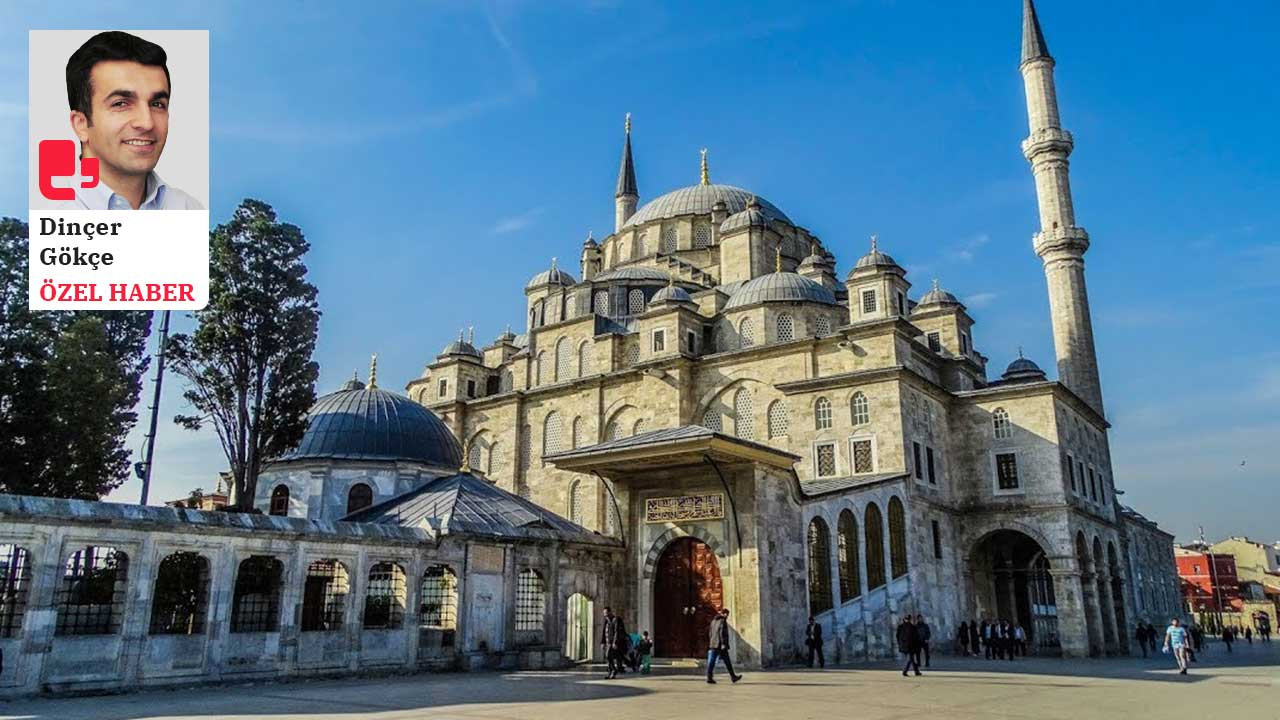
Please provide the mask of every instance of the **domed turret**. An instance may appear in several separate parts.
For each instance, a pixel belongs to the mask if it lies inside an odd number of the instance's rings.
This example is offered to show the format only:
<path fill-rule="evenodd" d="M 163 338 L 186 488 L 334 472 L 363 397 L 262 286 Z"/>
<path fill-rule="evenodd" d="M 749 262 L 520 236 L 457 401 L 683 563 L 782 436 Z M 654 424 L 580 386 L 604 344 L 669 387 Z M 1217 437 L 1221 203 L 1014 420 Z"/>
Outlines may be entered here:
<path fill-rule="evenodd" d="M 480 358 L 482 355 L 478 349 L 468 340 L 464 340 L 463 332 L 459 330 L 459 337 L 445 346 L 439 354 L 437 358 L 445 358 L 451 356 L 464 356 Z"/>
<path fill-rule="evenodd" d="M 694 302 L 690 294 L 686 290 L 672 283 L 656 292 L 648 303 L 648 308 L 653 309 L 658 308 L 669 304 L 674 305 L 684 305 L 693 306 Z"/>
<path fill-rule="evenodd" d="M 720 226 L 721 235 L 727 235 L 748 228 L 763 228 L 768 227 L 770 219 L 763 209 L 757 197 L 752 195 L 745 208 L 741 211 L 729 216 Z"/>
<path fill-rule="evenodd" d="M 1011 362 L 1001 377 L 1004 382 L 1029 382 L 1046 381 L 1046 376 L 1043 370 L 1034 362 L 1024 357 L 1020 349 L 1018 358 Z"/>
<path fill-rule="evenodd" d="M 940 287 L 938 280 L 934 279 L 932 288 L 922 296 L 917 306 L 918 307 L 933 305 L 958 305 L 963 306 L 956 296 Z"/>
<path fill-rule="evenodd" d="M 576 284 L 577 280 L 570 274 L 558 268 L 556 264 L 556 259 L 552 258 L 550 268 L 533 276 L 526 285 L 526 291 L 547 285 L 557 285 L 570 286 Z"/>

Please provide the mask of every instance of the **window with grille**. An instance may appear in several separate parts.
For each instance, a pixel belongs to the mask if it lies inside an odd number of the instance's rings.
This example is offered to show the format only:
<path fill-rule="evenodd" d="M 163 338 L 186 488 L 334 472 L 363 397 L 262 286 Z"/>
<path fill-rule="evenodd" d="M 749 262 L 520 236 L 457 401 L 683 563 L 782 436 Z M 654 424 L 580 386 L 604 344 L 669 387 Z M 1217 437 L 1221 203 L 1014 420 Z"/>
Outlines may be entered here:
<path fill-rule="evenodd" d="M 873 590 L 885 584 L 885 576 L 882 517 L 878 507 L 875 503 L 870 503 L 865 510 L 864 524 L 866 559 L 867 589 Z"/>
<path fill-rule="evenodd" d="M 446 565 L 435 565 L 427 568 L 423 576 L 420 589 L 419 616 L 420 629 L 444 630 L 441 646 L 453 647 L 457 621 L 458 590 L 456 574 Z"/>
<path fill-rule="evenodd" d="M 310 564 L 304 581 L 301 626 L 301 631 L 332 631 L 341 629 L 344 620 L 346 599 L 349 592 L 349 577 L 345 566 L 337 560 L 325 559 L 315 561 Z"/>
<path fill-rule="evenodd" d="M 857 521 L 852 511 L 845 509 L 840 514 L 838 522 L 837 543 L 840 596 L 841 602 L 847 602 L 861 595 Z"/>
<path fill-rule="evenodd" d="M 272 491 L 270 501 L 269 510 L 269 514 L 275 516 L 287 516 L 289 507 L 289 499 L 290 495 L 288 487 L 282 484 L 276 486 Z"/>
<path fill-rule="evenodd" d="M 959 337 L 960 350 L 962 355 L 968 355 L 969 351 L 969 337 L 967 333 L 960 332 Z"/>
<path fill-rule="evenodd" d="M 828 429 L 832 427 L 832 409 L 830 401 L 825 397 L 819 397 L 815 404 L 815 427 L 819 430 Z"/>
<path fill-rule="evenodd" d="M 347 509 L 347 515 L 370 506 L 373 504 L 373 490 L 368 484 L 362 483 L 357 483 L 351 487 L 348 494 Z"/>
<path fill-rule="evenodd" d="M 637 315 L 643 313 L 645 309 L 645 304 L 644 295 L 642 291 L 638 289 L 633 289 L 628 294 L 628 312 L 632 315 Z"/>
<path fill-rule="evenodd" d="M 582 421 L 581 417 L 575 417 L 571 423 L 570 445 L 570 449 L 575 449 L 582 446 Z"/>
<path fill-rule="evenodd" d="M 447 392 L 447 378 L 441 378 L 438 382 L 438 397 L 442 398 L 446 396 Z"/>
<path fill-rule="evenodd" d="M 815 332 L 816 336 L 825 336 L 830 334 L 831 332 L 830 320 L 824 315 L 819 315 L 815 320 Z"/>
<path fill-rule="evenodd" d="M 558 412 L 552 411 L 546 417 L 544 421 L 543 436 L 543 456 L 561 451 L 562 450 L 563 434 L 562 421 Z"/>
<path fill-rule="evenodd" d="M 610 421 L 606 428 L 606 440 L 608 441 L 617 440 L 622 438 L 622 427 L 620 422 L 616 418 Z"/>
<path fill-rule="evenodd" d="M 90 635 L 113 634 L 119 631 L 125 603 L 127 580 L 127 556 L 113 547 L 88 546 L 83 549 L 74 551 L 65 563 L 63 577 L 55 601 L 58 611 L 55 635 Z"/>
<path fill-rule="evenodd" d="M 923 480 L 922 448 L 919 442 L 913 441 L 913 461 L 914 476 L 916 480 Z"/>
<path fill-rule="evenodd" d="M 808 530 L 809 602 L 810 616 L 832 609 L 830 566 L 830 544 L 827 524 L 820 518 L 816 517 L 811 520 Z"/>
<path fill-rule="evenodd" d="M 755 341 L 754 336 L 754 324 L 751 318 L 744 318 L 741 322 L 739 328 L 739 335 L 742 348 L 753 346 Z"/>
<path fill-rule="evenodd" d="M 851 399 L 851 421 L 853 425 L 861 425 L 869 423 L 869 403 L 865 395 L 860 391 L 854 393 Z"/>
<path fill-rule="evenodd" d="M 1090 496 L 1093 501 L 1097 501 L 1097 495 L 1094 471 L 1091 467 L 1087 470 L 1090 490 Z"/>
<path fill-rule="evenodd" d="M 929 484 L 936 485 L 935 462 L 933 447 L 926 447 L 927 476 Z"/>
<path fill-rule="evenodd" d="M 607 291 L 597 291 L 594 296 L 593 309 L 594 313 L 601 315 L 609 315 L 609 295 Z"/>
<path fill-rule="evenodd" d="M 659 251 L 664 254 L 670 254 L 676 252 L 677 248 L 677 229 L 674 225 L 663 227 L 660 239 L 660 247 Z"/>
<path fill-rule="evenodd" d="M 551 369 L 548 363 L 546 351 L 539 351 L 536 357 L 535 368 L 536 378 L 535 385 L 543 385 L 548 383 L 551 373 Z"/>
<path fill-rule="evenodd" d="M 937 560 L 943 558 L 942 551 L 941 536 L 939 522 L 936 520 L 932 520 L 931 523 L 932 540 L 934 555 Z"/>
<path fill-rule="evenodd" d="M 517 580 L 516 597 L 515 631 L 542 631 L 544 626 L 545 608 L 545 592 L 543 580 L 537 571 L 530 568 L 525 568 L 520 573 Z"/>
<path fill-rule="evenodd" d="M 817 477 L 832 477 L 837 474 L 836 461 L 836 447 L 834 443 L 822 443 L 815 446 L 815 472 Z"/>
<path fill-rule="evenodd" d="M 718 410 L 710 409 L 704 413 L 702 426 L 714 432 L 723 432 L 722 416 Z"/>
<path fill-rule="evenodd" d="M 1073 461 L 1069 454 L 1064 456 L 1065 462 L 1065 468 L 1066 472 L 1064 474 L 1068 477 L 1070 490 L 1074 493 L 1078 493 L 1075 473 Z"/>
<path fill-rule="evenodd" d="M 926 336 L 929 349 L 935 352 L 939 352 L 941 349 L 940 334 L 937 332 L 929 332 Z"/>
<path fill-rule="evenodd" d="M 521 437 L 520 441 L 518 462 L 521 473 L 527 473 L 530 466 L 532 450 L 531 428 L 528 424 L 521 426 Z"/>
<path fill-rule="evenodd" d="M 871 439 L 855 439 L 851 441 L 851 455 L 854 473 L 859 474 L 870 473 L 874 471 L 874 466 L 873 443 Z"/>
<path fill-rule="evenodd" d="M 555 348 L 555 380 L 558 382 L 566 381 L 572 377 L 572 365 L 573 355 L 570 342 L 568 338 L 562 337 L 557 342 Z"/>
<path fill-rule="evenodd" d="M 363 625 L 365 629 L 400 629 L 403 624 L 407 593 L 405 572 L 399 564 L 391 562 L 381 562 L 371 565 L 366 592 Z"/>
<path fill-rule="evenodd" d="M 740 438 L 750 440 L 755 438 L 753 408 L 753 400 L 749 391 L 745 389 L 739 389 L 735 395 L 734 404 L 737 435 Z"/>
<path fill-rule="evenodd" d="M 900 498 L 894 497 L 889 500 L 888 508 L 890 545 L 891 576 L 896 579 L 906 574 L 908 569 L 908 564 L 904 508 Z"/>
<path fill-rule="evenodd" d="M 645 420 L 643 418 L 635 421 L 633 425 L 632 432 L 632 436 L 637 435 L 643 432 L 647 429 Z"/>
<path fill-rule="evenodd" d="M 863 290 L 861 294 L 862 314 L 870 314 L 876 312 L 877 306 L 876 290 Z"/>
<path fill-rule="evenodd" d="M 601 503 L 604 514 L 604 534 L 611 537 L 615 537 L 619 534 L 618 529 L 618 515 L 613 502 L 612 497 L 606 487 L 606 491 Z"/>
<path fill-rule="evenodd" d="M 12 544 L 2 544 L 0 548 L 0 561 L 4 584 L 0 598 L 0 637 L 10 638 L 21 634 L 24 619 L 30 582 L 30 555 L 26 549 Z"/>
<path fill-rule="evenodd" d="M 903 316 L 907 315 L 907 305 L 905 293 L 899 292 L 897 294 L 898 314 Z"/>
<path fill-rule="evenodd" d="M 280 594 L 283 564 L 272 556 L 251 556 L 240 563 L 236 577 L 233 594 L 231 625 L 231 632 L 272 632 L 278 630 Z"/>
<path fill-rule="evenodd" d="M 478 438 L 473 439 L 468 449 L 468 457 L 467 462 L 472 472 L 477 473 L 482 472 L 482 448 Z"/>
<path fill-rule="evenodd" d="M 652 350 L 654 354 L 665 352 L 665 330 L 661 329 L 653 330 L 652 339 Z"/>
<path fill-rule="evenodd" d="M 706 225 L 699 225 L 694 229 L 693 247 L 696 249 L 703 249 L 709 247 L 711 243 L 711 228 Z"/>
<path fill-rule="evenodd" d="M 1019 488 L 1019 482 L 1016 455 L 1012 453 L 1001 453 L 996 455 L 996 459 L 998 488 L 1002 490 L 1010 490 Z"/>
<path fill-rule="evenodd" d="M 776 333 L 778 342 L 791 342 L 794 338 L 794 321 L 792 317 L 789 313 L 781 313 L 777 318 L 777 322 Z"/>
<path fill-rule="evenodd" d="M 784 403 L 779 400 L 770 404 L 767 411 L 767 429 L 769 438 L 779 438 L 788 436 L 788 426 L 789 422 L 787 409 Z"/>
<path fill-rule="evenodd" d="M 571 522 L 581 526 L 584 525 L 584 507 L 586 490 L 582 481 L 576 479 L 571 486 L 569 496 L 568 518 Z"/>
<path fill-rule="evenodd" d="M 640 232 L 635 237 L 632 248 L 633 252 L 632 255 L 634 259 L 638 259 L 644 256 L 647 252 L 646 246 L 647 236 L 645 232 Z"/>
<path fill-rule="evenodd" d="M 585 341 L 579 345 L 578 352 L 579 377 L 583 377 L 587 375 L 591 372 L 591 347 L 589 342 Z"/>
<path fill-rule="evenodd" d="M 1011 435 L 1011 431 L 1008 413 L 1004 408 L 996 408 L 993 414 L 993 426 L 995 438 L 1000 439 L 1008 439 Z"/>
<path fill-rule="evenodd" d="M 638 342 L 627 345 L 625 352 L 625 361 L 628 366 L 634 366 L 639 362 L 640 356 L 640 348 Z"/>
<path fill-rule="evenodd" d="M 179 551 L 166 556 L 159 564 L 154 587 L 149 633 L 154 635 L 159 634 L 196 635 L 203 634 L 208 598 L 209 568 L 208 561 L 198 553 Z"/>

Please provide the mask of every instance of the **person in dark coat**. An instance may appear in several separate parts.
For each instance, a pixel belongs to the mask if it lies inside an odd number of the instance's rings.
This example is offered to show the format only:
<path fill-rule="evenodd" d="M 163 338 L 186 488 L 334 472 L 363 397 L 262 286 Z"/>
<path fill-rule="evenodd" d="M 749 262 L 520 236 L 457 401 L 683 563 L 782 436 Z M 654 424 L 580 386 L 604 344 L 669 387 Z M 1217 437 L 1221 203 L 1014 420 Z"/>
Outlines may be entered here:
<path fill-rule="evenodd" d="M 914 669 L 915 675 L 921 675 L 918 659 L 918 641 L 915 626 L 910 615 L 905 615 L 896 630 L 896 636 L 899 652 L 907 657 L 902 673 L 904 677 L 908 675 L 908 669 Z"/>
<path fill-rule="evenodd" d="M 925 668 L 930 666 L 930 651 L 931 629 L 925 620 L 922 614 L 917 614 L 915 618 L 915 625 L 917 637 L 917 665 L 920 660 L 920 654 L 923 653 L 924 664 Z"/>
<path fill-rule="evenodd" d="M 992 659 L 994 650 L 992 632 L 994 626 L 984 619 L 981 625 L 980 635 L 986 659 Z"/>
<path fill-rule="evenodd" d="M 602 645 L 605 651 L 608 671 L 605 679 L 614 679 L 619 672 L 625 673 L 624 664 L 629 641 L 622 619 L 612 613 L 611 608 L 607 607 L 604 610 L 604 624 L 602 634 Z"/>
<path fill-rule="evenodd" d="M 1143 621 L 1138 621 L 1134 637 L 1134 638 L 1141 650 L 1144 658 L 1148 657 L 1147 631 Z"/>
<path fill-rule="evenodd" d="M 970 636 L 968 622 L 962 621 L 957 634 L 957 646 L 962 656 L 969 656 L 969 646 Z"/>
<path fill-rule="evenodd" d="M 976 657 L 980 653 L 981 637 L 979 624 L 975 621 L 970 621 L 969 625 L 970 641 L 969 643 L 971 654 Z"/>
<path fill-rule="evenodd" d="M 728 619 L 730 611 L 726 608 L 722 608 L 719 613 L 711 622 L 709 634 L 709 646 L 706 681 L 710 684 L 716 684 L 713 674 L 717 660 L 722 660 L 725 667 L 728 672 L 733 683 L 739 682 L 743 676 L 734 672 L 730 656 L 730 646 L 729 642 L 730 628 Z"/>
<path fill-rule="evenodd" d="M 816 655 L 820 668 L 825 668 L 825 660 L 823 652 L 823 632 L 821 624 L 816 622 L 814 617 L 810 616 L 806 631 L 805 643 L 808 648 L 808 667 L 812 668 L 814 664 L 814 659 Z"/>

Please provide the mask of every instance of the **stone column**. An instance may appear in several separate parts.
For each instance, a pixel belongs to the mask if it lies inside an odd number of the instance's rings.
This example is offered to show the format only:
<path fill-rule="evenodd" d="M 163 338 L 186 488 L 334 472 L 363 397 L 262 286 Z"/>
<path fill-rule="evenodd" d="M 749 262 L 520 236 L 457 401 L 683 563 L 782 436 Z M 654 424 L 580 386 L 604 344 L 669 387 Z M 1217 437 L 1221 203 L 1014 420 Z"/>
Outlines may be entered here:
<path fill-rule="evenodd" d="M 1111 595 L 1109 573 L 1100 572 L 1095 574 L 1095 582 L 1097 586 L 1097 600 L 1099 608 L 1099 614 L 1102 620 L 1101 628 L 1103 632 L 1105 650 L 1108 655 L 1115 652 L 1117 647 L 1114 611 L 1114 605 Z M 1107 630 L 1111 630 L 1111 637 L 1107 639 Z"/>
<path fill-rule="evenodd" d="M 1091 643 L 1091 628 L 1088 620 L 1081 573 L 1071 570 L 1051 570 L 1049 570 L 1053 582 L 1058 614 L 1058 633 L 1063 655 L 1067 657 L 1086 657 L 1090 655 Z"/>

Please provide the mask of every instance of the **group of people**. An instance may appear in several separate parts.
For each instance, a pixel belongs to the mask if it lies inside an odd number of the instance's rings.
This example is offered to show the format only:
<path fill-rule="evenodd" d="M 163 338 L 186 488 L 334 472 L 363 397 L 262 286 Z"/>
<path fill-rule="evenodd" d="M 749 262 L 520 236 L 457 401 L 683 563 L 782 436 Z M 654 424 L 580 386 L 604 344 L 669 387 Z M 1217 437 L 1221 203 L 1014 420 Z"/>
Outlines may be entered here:
<path fill-rule="evenodd" d="M 604 648 L 607 662 L 607 672 L 606 679 L 612 679 L 627 671 L 628 666 L 632 672 L 639 672 L 647 674 L 650 670 L 653 644 L 648 631 L 636 635 L 627 633 L 621 617 L 612 613 L 611 607 L 605 607 L 601 643 Z"/>
<path fill-rule="evenodd" d="M 983 653 L 986 659 L 1007 659 L 1011 661 L 1017 656 L 1025 657 L 1027 648 L 1027 633 L 1021 625 L 1002 619 L 990 621 L 985 618 L 980 623 L 976 621 L 962 622 L 957 632 L 957 646 L 962 656 L 976 656 Z"/>
<path fill-rule="evenodd" d="M 930 651 L 931 629 L 921 614 L 913 615 L 908 614 L 903 617 L 896 630 L 896 639 L 899 651 L 907 658 L 902 671 L 903 676 L 908 676 L 908 670 L 913 669 L 916 676 L 921 675 L 920 664 L 922 653 L 924 658 L 924 666 L 929 668 L 930 660 Z"/>

